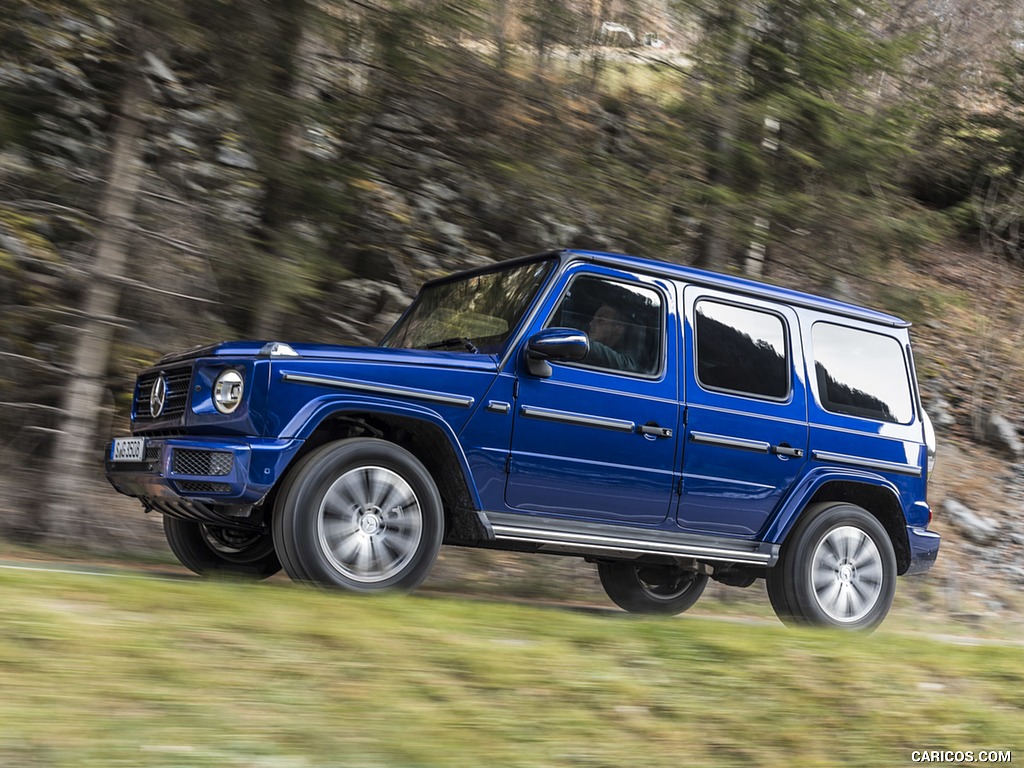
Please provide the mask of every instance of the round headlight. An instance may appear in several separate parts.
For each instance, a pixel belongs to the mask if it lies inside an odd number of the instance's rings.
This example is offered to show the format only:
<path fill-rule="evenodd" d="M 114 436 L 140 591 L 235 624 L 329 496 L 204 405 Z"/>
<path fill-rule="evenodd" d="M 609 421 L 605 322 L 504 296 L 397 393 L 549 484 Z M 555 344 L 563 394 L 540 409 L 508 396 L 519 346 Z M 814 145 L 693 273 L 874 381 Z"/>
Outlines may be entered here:
<path fill-rule="evenodd" d="M 227 369 L 217 377 L 213 387 L 213 400 L 216 407 L 221 413 L 228 414 L 234 412 L 242 401 L 243 391 L 243 378 L 237 370 Z"/>

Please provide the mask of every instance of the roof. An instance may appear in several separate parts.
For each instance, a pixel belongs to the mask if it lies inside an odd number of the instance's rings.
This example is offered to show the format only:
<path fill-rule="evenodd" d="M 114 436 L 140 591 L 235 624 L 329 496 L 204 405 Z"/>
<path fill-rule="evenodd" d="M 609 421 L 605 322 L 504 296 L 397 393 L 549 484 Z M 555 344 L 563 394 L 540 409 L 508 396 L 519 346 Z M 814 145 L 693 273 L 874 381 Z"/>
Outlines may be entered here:
<path fill-rule="evenodd" d="M 774 301 L 894 328 L 909 328 L 911 323 L 896 316 L 861 306 L 749 279 L 646 258 L 607 252 L 568 249 L 540 253 L 513 259 L 457 273 L 429 281 L 427 285 L 460 279 L 470 275 L 485 273 L 519 264 L 551 258 L 557 258 L 564 262 L 584 261 L 613 268 L 636 271 Z"/>
<path fill-rule="evenodd" d="M 564 260 L 585 260 L 593 263 L 631 270 L 653 273 L 687 282 L 767 299 L 886 326 L 902 328 L 910 327 L 911 323 L 899 317 L 865 307 L 732 275 L 728 275 L 651 259 L 612 253 L 578 250 L 566 250 L 560 252 Z"/>

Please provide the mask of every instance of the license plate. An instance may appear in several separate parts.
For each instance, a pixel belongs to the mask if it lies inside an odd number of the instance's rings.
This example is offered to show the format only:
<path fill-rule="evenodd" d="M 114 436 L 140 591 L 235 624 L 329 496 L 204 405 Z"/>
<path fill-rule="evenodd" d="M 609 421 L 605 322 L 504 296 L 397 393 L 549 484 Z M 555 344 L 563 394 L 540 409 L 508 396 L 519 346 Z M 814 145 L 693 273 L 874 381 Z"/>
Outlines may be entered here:
<path fill-rule="evenodd" d="M 145 438 L 133 438 L 115 438 L 112 445 L 110 458 L 112 462 L 143 462 L 145 454 Z"/>

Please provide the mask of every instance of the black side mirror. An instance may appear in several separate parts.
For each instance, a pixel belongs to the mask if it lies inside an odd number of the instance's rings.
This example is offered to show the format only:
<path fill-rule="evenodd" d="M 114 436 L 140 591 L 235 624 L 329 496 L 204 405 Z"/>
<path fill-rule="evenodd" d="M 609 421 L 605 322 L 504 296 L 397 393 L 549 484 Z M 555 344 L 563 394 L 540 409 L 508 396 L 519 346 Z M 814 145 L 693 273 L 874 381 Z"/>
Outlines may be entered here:
<path fill-rule="evenodd" d="M 528 370 L 532 375 L 544 378 L 550 377 L 553 373 L 549 361 L 562 362 L 580 361 L 586 357 L 590 348 L 589 338 L 585 332 L 568 328 L 547 328 L 530 337 L 525 348 L 525 358 Z"/>

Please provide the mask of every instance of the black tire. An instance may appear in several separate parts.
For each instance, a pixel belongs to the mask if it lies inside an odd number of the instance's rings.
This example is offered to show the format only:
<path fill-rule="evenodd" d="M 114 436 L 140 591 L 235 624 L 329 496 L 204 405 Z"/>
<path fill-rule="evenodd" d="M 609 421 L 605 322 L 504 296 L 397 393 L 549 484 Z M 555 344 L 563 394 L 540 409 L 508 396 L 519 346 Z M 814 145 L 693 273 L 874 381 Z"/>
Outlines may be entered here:
<path fill-rule="evenodd" d="M 359 592 L 411 591 L 427 577 L 438 555 L 444 532 L 443 506 L 434 481 L 421 462 L 408 451 L 392 443 L 374 438 L 353 438 L 324 445 L 310 453 L 293 468 L 281 486 L 273 517 L 273 536 L 281 564 L 292 579 Z"/>
<path fill-rule="evenodd" d="M 772 605 L 780 619 L 788 625 L 821 626 L 853 630 L 871 631 L 883 621 L 889 610 L 895 593 L 896 563 L 893 545 L 884 527 L 874 516 L 859 506 L 838 502 L 827 502 L 808 509 L 783 545 L 778 563 L 766 573 L 766 586 Z"/>
<path fill-rule="evenodd" d="M 706 575 L 667 566 L 640 565 L 626 562 L 598 562 L 598 573 L 603 587 L 610 599 L 627 612 L 647 614 L 674 615 L 685 611 L 695 604 L 705 589 L 708 579 Z"/>
<path fill-rule="evenodd" d="M 269 535 L 244 529 L 223 527 L 170 517 L 165 515 L 163 521 L 165 536 L 171 550 L 183 565 L 199 575 L 208 576 L 218 575 L 260 579 L 268 578 L 282 569 Z"/>

